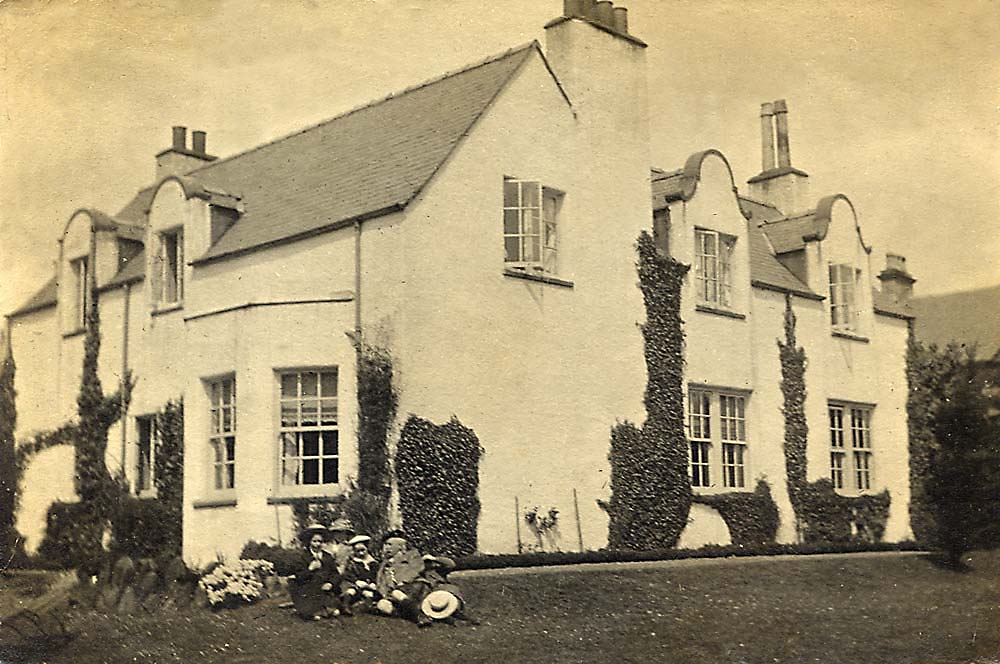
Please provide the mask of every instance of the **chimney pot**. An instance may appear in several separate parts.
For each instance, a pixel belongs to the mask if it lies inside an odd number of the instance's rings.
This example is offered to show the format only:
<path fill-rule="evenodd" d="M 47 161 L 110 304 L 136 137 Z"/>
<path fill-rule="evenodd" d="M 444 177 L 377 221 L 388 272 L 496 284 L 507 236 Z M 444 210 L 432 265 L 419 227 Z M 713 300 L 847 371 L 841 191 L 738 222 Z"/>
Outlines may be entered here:
<path fill-rule="evenodd" d="M 906 272 L 906 261 L 905 257 L 897 254 L 887 253 L 886 258 L 886 265 L 887 269 L 892 269 Z"/>
<path fill-rule="evenodd" d="M 580 9 L 579 16 L 592 20 L 596 20 L 597 16 L 596 7 L 596 0 L 580 0 Z"/>
<path fill-rule="evenodd" d="M 596 18 L 599 23 L 608 28 L 613 29 L 615 24 L 614 19 L 614 13 L 613 2 L 610 0 L 599 0 L 596 5 Z"/>
<path fill-rule="evenodd" d="M 623 34 L 628 34 L 628 10 L 624 7 L 614 7 L 614 26 L 617 31 Z"/>
<path fill-rule="evenodd" d="M 206 154 L 206 131 L 192 131 L 192 151 L 197 154 L 202 155 Z"/>
<path fill-rule="evenodd" d="M 762 172 L 775 168 L 774 128 L 773 123 L 774 108 L 771 102 L 761 103 L 761 109 L 760 114 L 761 120 Z"/>
<path fill-rule="evenodd" d="M 782 99 L 773 102 L 777 140 L 777 163 L 778 167 L 790 167 L 790 150 L 789 146 L 788 113 L 786 101 Z"/>
<path fill-rule="evenodd" d="M 187 128 L 183 126 L 174 126 L 172 129 L 172 148 L 176 150 L 186 150 L 186 134 Z"/>
<path fill-rule="evenodd" d="M 584 0 L 564 0 L 564 16 L 569 17 L 579 17 L 584 15 Z"/>

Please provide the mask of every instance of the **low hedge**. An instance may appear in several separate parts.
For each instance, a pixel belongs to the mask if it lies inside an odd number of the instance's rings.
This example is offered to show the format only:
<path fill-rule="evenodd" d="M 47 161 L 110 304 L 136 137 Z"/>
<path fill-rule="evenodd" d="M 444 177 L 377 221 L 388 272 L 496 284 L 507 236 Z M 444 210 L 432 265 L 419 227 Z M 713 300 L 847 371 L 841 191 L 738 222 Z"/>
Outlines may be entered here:
<path fill-rule="evenodd" d="M 240 553 L 240 559 L 263 560 L 271 562 L 275 568 L 275 573 L 280 576 L 287 576 L 294 573 L 295 569 L 300 563 L 303 552 L 302 548 L 290 548 L 254 541 L 248 541 Z"/>
<path fill-rule="evenodd" d="M 697 549 L 666 549 L 638 551 L 604 549 L 595 551 L 575 552 L 538 552 L 519 554 L 483 554 L 461 557 L 456 560 L 458 570 L 488 569 L 514 567 L 534 567 L 591 563 L 612 563 L 671 560 L 786 555 L 814 555 L 819 554 L 897 551 L 925 551 L 923 547 L 912 541 L 895 543 L 878 543 L 852 542 L 805 544 L 772 544 L 755 547 L 727 546 L 708 546 Z"/>

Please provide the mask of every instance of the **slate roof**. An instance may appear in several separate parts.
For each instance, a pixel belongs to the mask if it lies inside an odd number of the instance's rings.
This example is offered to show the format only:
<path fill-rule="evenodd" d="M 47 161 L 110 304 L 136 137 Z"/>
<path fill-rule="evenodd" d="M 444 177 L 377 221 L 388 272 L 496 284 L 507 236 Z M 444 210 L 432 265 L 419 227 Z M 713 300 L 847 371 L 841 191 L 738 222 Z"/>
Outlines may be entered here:
<path fill-rule="evenodd" d="M 967 346 L 976 345 L 976 357 L 983 360 L 997 357 L 1000 352 L 1000 285 L 940 295 L 919 297 L 912 300 L 912 310 L 916 313 L 915 334 L 920 341 L 942 345 L 954 341 Z"/>
<path fill-rule="evenodd" d="M 539 48 L 535 42 L 344 114 L 303 131 L 191 171 L 187 176 L 212 189 L 221 189 L 241 197 L 246 209 L 240 219 L 197 262 L 210 260 L 326 230 L 339 223 L 403 208 L 421 191 L 531 53 Z"/>
<path fill-rule="evenodd" d="M 805 245 L 804 237 L 814 235 L 817 231 L 814 212 L 810 211 L 797 216 L 768 222 L 762 229 L 767 236 L 775 253 L 781 254 L 803 249 Z"/>
<path fill-rule="evenodd" d="M 58 291 L 56 278 L 54 276 L 24 304 L 9 314 L 10 317 L 24 315 L 56 305 Z"/>

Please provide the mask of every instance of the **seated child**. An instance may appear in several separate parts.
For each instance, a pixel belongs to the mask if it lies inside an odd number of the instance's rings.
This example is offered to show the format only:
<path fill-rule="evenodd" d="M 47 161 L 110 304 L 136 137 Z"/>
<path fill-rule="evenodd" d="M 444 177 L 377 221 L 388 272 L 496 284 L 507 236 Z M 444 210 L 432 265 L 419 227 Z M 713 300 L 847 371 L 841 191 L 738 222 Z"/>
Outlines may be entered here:
<path fill-rule="evenodd" d="M 375 582 L 378 569 L 378 563 L 370 553 L 368 547 L 371 538 L 365 535 L 357 535 L 346 543 L 352 547 L 351 556 L 346 560 L 341 582 L 341 590 L 345 612 L 351 613 L 353 605 L 360 604 L 369 607 L 374 604 L 377 590 Z"/>

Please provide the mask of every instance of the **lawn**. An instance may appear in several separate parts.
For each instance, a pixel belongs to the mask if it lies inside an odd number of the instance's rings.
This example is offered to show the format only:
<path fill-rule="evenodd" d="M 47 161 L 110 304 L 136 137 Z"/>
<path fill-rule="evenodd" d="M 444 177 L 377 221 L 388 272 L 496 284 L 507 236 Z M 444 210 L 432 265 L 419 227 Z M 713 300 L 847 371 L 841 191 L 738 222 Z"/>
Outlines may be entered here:
<path fill-rule="evenodd" d="M 525 572 L 464 578 L 462 583 L 483 624 L 477 626 L 436 625 L 424 631 L 401 621 L 371 616 L 314 623 L 301 622 L 286 611 L 263 605 L 216 613 L 199 610 L 139 617 L 104 616 L 90 611 L 72 611 L 67 619 L 77 638 L 63 650 L 43 656 L 49 664 L 104 662 L 260 662 L 295 661 L 302 664 L 448 662 L 518 662 L 767 663 L 991 663 L 1000 657 L 1000 554 L 993 552 L 972 555 L 972 572 L 958 573 L 936 567 L 927 557 L 910 555 L 811 557 L 778 560 L 694 561 L 663 563 L 657 568 L 606 566 L 598 570 Z"/>

